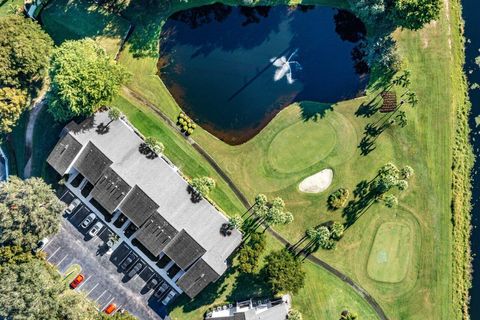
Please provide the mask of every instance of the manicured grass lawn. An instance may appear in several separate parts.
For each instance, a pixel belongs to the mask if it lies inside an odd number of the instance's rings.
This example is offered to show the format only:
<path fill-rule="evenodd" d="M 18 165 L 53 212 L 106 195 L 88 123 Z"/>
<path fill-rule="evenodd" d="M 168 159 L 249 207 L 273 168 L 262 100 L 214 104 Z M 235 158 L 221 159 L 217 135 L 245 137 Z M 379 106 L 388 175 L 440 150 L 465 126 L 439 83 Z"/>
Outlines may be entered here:
<path fill-rule="evenodd" d="M 345 309 L 358 312 L 360 319 L 366 319 L 371 320 L 376 319 L 376 314 L 363 299 L 335 277 L 323 269 L 305 261 L 305 270 L 307 274 L 306 286 L 297 294 L 293 296 L 294 307 L 300 309 L 305 319 L 338 319 L 341 312 Z M 238 262 L 234 259 L 233 266 L 222 279 L 211 285 L 191 302 L 187 301 L 183 295 L 173 307 L 169 316 L 174 320 L 184 320 L 203 319 L 203 314 L 212 307 L 223 305 L 227 302 L 241 301 L 254 297 L 270 296 L 268 289 L 264 286 L 263 281 L 258 273 L 253 275 L 241 274 L 234 270 Z M 264 257 L 269 251 L 281 249 L 281 244 L 269 237 L 267 243 L 267 247 Z M 264 265 L 262 256 L 259 270 Z"/>
<path fill-rule="evenodd" d="M 374 243 L 371 249 L 368 261 L 367 270 L 369 276 L 374 280 L 382 282 L 395 283 L 401 282 L 405 277 L 411 262 L 410 256 L 412 251 L 412 230 L 406 225 L 402 223 L 392 222 L 387 222 L 380 225 L 375 236 Z"/>
<path fill-rule="evenodd" d="M 42 10 L 41 18 L 45 29 L 52 37 L 56 44 L 59 44 L 66 40 L 74 40 L 89 37 L 93 38 L 113 57 L 119 49 L 122 38 L 126 35 L 129 25 L 128 21 L 116 15 L 104 11 L 92 4 L 94 2 L 66 0 L 56 0 L 51 2 Z"/>
<path fill-rule="evenodd" d="M 1 0 L 0 3 L 0 17 L 12 14 L 11 9 L 12 11 L 12 7 L 15 7 L 22 8 L 23 4 L 23 1 L 21 0 Z"/>
<path fill-rule="evenodd" d="M 331 220 L 343 221 L 342 211 L 331 212 L 326 209 L 326 199 L 329 193 L 339 187 L 346 187 L 353 190 L 360 181 L 372 179 L 381 165 L 391 161 L 400 166 L 411 165 L 416 173 L 407 192 L 401 194 L 399 209 L 388 209 L 376 203 L 350 227 L 334 251 L 321 251 L 316 254 L 349 275 L 376 298 L 391 319 L 458 319 L 458 315 L 452 306 L 452 225 L 451 221 L 452 149 L 456 108 L 464 102 L 464 89 L 461 83 L 461 64 L 458 3 L 452 0 L 448 2 L 450 8 L 442 12 L 441 19 L 418 32 L 401 31 L 395 34 L 406 66 L 412 73 L 412 89 L 418 94 L 419 104 L 415 109 L 407 108 L 408 124 L 406 128 L 393 127 L 384 131 L 375 142 L 375 149 L 365 156 L 358 147 L 367 124 L 382 122 L 385 116 L 377 113 L 369 118 L 356 113 L 362 103 L 369 101 L 375 93 L 371 92 L 369 97 L 340 103 L 325 111 L 325 105 L 313 103 L 294 105 L 285 109 L 256 137 L 243 145 L 232 147 L 214 138 L 198 127 L 192 137 L 211 154 L 250 199 L 260 192 L 284 198 L 288 208 L 295 216 L 295 223 L 277 229 L 291 241 L 299 240 L 306 228 Z M 162 15 L 151 8 L 142 8 L 134 0 L 124 15 L 135 23 L 136 29 L 120 58 L 120 63 L 126 66 L 134 76 L 128 87 L 137 92 L 154 104 L 173 119 L 181 110 L 156 74 L 156 53 L 160 28 L 167 14 Z M 175 132 L 166 126 L 156 114 L 124 93 L 114 102 L 143 134 L 157 136 L 166 146 L 166 154 L 188 177 L 207 174 L 216 178 L 219 185 L 211 196 L 227 214 L 242 212 L 242 205 L 225 184 L 193 149 Z M 294 303 L 305 313 L 305 319 L 335 319 L 344 307 L 363 314 L 362 319 L 373 319 L 364 301 L 339 280 L 317 267 L 307 264 L 308 275 L 306 288 L 294 298 Z M 411 229 L 413 239 L 409 254 L 410 262 L 392 261 L 392 270 L 401 270 L 405 274 L 401 282 L 391 283 L 374 280 L 380 275 L 368 273 L 368 261 L 378 228 L 382 225 L 400 221 Z M 231 292 L 246 292 L 252 282 L 230 275 L 212 291 L 206 292 L 189 304 L 182 300 L 172 312 L 173 319 L 196 319 L 209 305 L 240 297 L 240 294 L 229 296 Z M 298 183 L 306 177 L 327 167 L 334 169 L 334 179 L 330 188 L 324 193 L 316 195 L 301 194 L 298 190 Z M 214 2 L 205 0 L 187 3 L 178 2 L 178 8 Z M 343 6 L 345 2 L 313 0 L 308 3 L 326 3 Z M 61 34 L 68 31 L 50 27 L 49 32 Z M 313 111 L 318 113 L 319 117 L 306 119 L 305 115 Z M 145 55 L 148 48 L 153 55 Z M 224 3 L 238 3 L 231 0 Z"/>

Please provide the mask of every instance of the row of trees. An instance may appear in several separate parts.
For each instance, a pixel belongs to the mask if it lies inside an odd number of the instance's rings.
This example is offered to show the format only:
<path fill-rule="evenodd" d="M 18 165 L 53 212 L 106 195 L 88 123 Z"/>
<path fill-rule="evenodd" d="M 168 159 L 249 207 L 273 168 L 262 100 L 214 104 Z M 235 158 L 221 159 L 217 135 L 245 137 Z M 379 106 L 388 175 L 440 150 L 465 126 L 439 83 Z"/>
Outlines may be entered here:
<path fill-rule="evenodd" d="M 0 17 L 0 58 L 0 134 L 10 132 L 22 114 L 27 108 L 30 99 L 41 86 L 45 75 L 49 65 L 49 58 L 53 49 L 53 40 L 42 30 L 38 24 L 21 16 L 12 15 L 10 16 Z"/>
<path fill-rule="evenodd" d="M 91 39 L 86 39 L 75 41 L 66 41 L 55 50 L 51 39 L 36 22 L 17 15 L 0 17 L 0 85 L 0 133 L 10 133 L 22 113 L 26 110 L 30 99 L 35 96 L 42 85 L 48 72 L 51 82 L 47 97 L 49 110 L 57 121 L 67 121 L 74 117 L 91 115 L 103 105 L 111 101 L 121 86 L 130 79 L 130 74 L 106 54 L 105 50 L 99 46 Z"/>

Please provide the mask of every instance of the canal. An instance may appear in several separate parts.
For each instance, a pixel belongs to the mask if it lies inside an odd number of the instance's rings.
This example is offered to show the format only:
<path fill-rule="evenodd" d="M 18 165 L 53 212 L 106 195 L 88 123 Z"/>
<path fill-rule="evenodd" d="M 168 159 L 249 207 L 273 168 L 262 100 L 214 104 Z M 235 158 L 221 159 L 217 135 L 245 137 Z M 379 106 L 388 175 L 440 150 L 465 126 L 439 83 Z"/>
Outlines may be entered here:
<path fill-rule="evenodd" d="M 475 89 L 475 84 L 480 85 L 480 2 L 477 0 L 462 0 L 463 10 L 463 17 L 465 21 L 465 36 L 467 40 L 466 47 L 466 59 L 465 70 L 471 87 L 474 86 L 470 91 L 470 99 L 472 104 L 472 108 L 470 118 L 470 125 L 472 130 L 471 141 L 477 158 L 472 175 L 473 178 L 472 223 L 474 227 L 471 240 L 473 257 L 474 255 L 473 266 L 474 272 L 471 292 L 470 315 L 472 319 L 480 319 L 480 253 L 480 216 L 479 212 L 480 206 L 479 198 L 480 194 L 480 130 L 480 89 Z"/>

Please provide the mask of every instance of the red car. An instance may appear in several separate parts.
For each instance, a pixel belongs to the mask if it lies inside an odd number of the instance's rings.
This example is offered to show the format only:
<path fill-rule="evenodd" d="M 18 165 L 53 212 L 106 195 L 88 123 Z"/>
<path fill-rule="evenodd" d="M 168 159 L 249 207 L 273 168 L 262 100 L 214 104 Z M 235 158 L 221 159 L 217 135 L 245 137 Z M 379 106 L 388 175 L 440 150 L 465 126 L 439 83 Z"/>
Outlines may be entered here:
<path fill-rule="evenodd" d="M 71 289 L 75 289 L 80 283 L 84 281 L 84 276 L 81 274 L 80 274 L 76 276 L 74 280 L 70 283 L 70 287 Z"/>
<path fill-rule="evenodd" d="M 109 314 L 113 313 L 116 309 L 117 308 L 115 303 L 113 303 L 109 304 L 104 310 L 103 309 L 104 313 Z"/>

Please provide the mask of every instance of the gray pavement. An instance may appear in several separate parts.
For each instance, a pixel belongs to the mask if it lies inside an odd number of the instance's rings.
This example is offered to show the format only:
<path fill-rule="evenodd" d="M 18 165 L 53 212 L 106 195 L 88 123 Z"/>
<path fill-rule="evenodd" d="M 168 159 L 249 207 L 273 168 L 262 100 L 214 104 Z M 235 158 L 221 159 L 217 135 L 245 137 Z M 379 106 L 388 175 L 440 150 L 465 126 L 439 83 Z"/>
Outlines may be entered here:
<path fill-rule="evenodd" d="M 71 264 L 79 264 L 82 268 L 82 273 L 86 278 L 76 289 L 85 293 L 89 298 L 97 303 L 99 309 L 103 310 L 108 304 L 115 303 L 118 308 L 124 308 L 140 319 L 150 319 L 155 320 L 168 319 L 165 308 L 153 295 L 153 290 L 147 289 L 146 284 L 152 277 L 161 278 L 143 262 L 144 267 L 141 271 L 130 278 L 125 273 L 120 271 L 119 266 L 126 257 L 132 253 L 132 249 L 122 242 L 111 254 L 106 253 L 108 249 L 106 243 L 112 231 L 104 226 L 95 238 L 88 235 L 89 227 L 84 229 L 79 225 L 91 211 L 81 204 L 71 215 L 62 220 L 62 226 L 60 232 L 51 239 L 43 249 L 46 253 L 48 262 L 56 266 L 63 274 Z M 67 193 L 62 200 L 68 203 L 74 199 Z M 90 226 L 99 220 L 96 219 Z"/>

